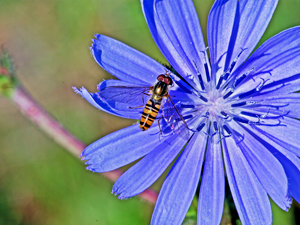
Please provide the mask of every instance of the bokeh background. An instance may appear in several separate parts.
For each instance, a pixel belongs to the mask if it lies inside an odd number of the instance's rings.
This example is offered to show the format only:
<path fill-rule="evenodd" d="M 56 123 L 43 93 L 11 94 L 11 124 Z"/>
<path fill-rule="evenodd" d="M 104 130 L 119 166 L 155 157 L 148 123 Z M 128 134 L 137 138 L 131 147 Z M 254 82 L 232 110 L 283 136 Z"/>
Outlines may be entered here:
<path fill-rule="evenodd" d="M 34 98 L 68 129 L 81 140 L 88 144 L 107 134 L 132 124 L 134 121 L 118 118 L 99 111 L 73 92 L 71 86 L 84 86 L 91 91 L 96 91 L 96 85 L 104 79 L 114 78 L 96 64 L 90 54 L 89 47 L 94 33 L 101 33 L 117 39 L 162 62 L 166 62 L 152 39 L 143 16 L 139 0 L 0 0 L 0 41 L 13 57 L 17 75 L 23 86 L 31 93 Z M 86 171 L 83 164 L 47 137 L 21 114 L 8 99 L 0 97 L 0 224 L 11 225 L 61 225 L 81 225 L 148 224 L 154 207 L 138 198 L 120 201 L 111 193 L 112 184 L 100 175 Z M 279 32 L 293 26 L 300 25 L 300 0 L 281 0 L 270 24 L 260 43 Z M 214 0 L 194 0 L 205 37 L 207 16 Z M 294 219 L 295 205 L 288 214 L 274 206 L 274 224 L 296 224 Z M 162 177 L 153 187 L 158 190 L 162 182 Z"/>

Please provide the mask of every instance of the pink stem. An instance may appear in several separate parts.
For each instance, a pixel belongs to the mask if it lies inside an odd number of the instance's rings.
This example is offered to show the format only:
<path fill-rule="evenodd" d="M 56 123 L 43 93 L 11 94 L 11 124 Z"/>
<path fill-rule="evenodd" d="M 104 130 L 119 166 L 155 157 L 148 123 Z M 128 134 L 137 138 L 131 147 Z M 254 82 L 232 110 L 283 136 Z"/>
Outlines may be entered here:
<path fill-rule="evenodd" d="M 57 143 L 63 147 L 68 151 L 79 159 L 79 156 L 86 146 L 86 145 L 75 137 L 69 132 L 57 121 L 52 117 L 23 89 L 19 86 L 20 87 L 16 87 L 14 95 L 12 97 L 12 101 L 15 103 L 22 113 Z M 148 189 L 139 195 L 140 198 L 152 204 L 156 204 L 157 195 L 156 191 Z M 123 171 L 118 169 L 113 171 L 107 172 L 101 174 L 109 180 L 114 182 L 116 180 L 122 175 Z"/>

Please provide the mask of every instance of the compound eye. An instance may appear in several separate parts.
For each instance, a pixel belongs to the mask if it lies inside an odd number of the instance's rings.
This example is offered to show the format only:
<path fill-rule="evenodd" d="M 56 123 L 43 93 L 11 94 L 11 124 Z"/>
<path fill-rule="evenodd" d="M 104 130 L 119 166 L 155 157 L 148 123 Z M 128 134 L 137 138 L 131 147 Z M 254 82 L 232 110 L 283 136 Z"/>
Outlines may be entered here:
<path fill-rule="evenodd" d="M 168 85 L 172 85 L 172 83 L 173 83 L 171 78 L 169 77 L 165 77 L 164 79 L 164 83 L 166 83 Z"/>
<path fill-rule="evenodd" d="M 157 79 L 159 81 L 163 81 L 165 77 L 166 76 L 162 74 L 158 76 Z"/>

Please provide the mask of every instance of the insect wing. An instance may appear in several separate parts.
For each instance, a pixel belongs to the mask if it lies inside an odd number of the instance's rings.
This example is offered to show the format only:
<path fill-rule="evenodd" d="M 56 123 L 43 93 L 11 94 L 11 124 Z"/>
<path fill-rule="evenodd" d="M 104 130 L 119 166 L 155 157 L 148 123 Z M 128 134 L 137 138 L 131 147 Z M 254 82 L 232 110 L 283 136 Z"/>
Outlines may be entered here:
<path fill-rule="evenodd" d="M 176 133 L 180 137 L 187 140 L 189 139 L 189 129 L 184 119 L 176 107 L 172 100 L 170 96 L 168 95 L 167 99 L 164 105 L 163 106 L 163 119 L 162 126 L 161 130 L 163 134 L 167 135 Z"/>
<path fill-rule="evenodd" d="M 126 104 L 131 107 L 137 107 L 142 105 L 145 101 L 144 97 L 148 96 L 151 90 L 151 87 L 136 87 L 116 86 L 110 86 L 103 88 L 99 93 L 99 97 L 107 102 L 111 102 L 111 101 L 119 103 L 123 103 Z"/>

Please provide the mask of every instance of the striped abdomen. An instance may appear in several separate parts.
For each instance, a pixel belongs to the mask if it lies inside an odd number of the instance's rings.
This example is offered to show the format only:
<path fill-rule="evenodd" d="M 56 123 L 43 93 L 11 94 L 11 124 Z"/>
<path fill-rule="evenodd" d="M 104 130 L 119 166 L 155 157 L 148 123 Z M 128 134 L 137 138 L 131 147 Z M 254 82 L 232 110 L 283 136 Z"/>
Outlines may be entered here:
<path fill-rule="evenodd" d="M 142 114 L 142 116 L 140 122 L 140 127 L 143 131 L 149 129 L 152 124 L 154 121 L 158 113 L 160 108 L 161 102 L 159 101 L 154 102 L 153 98 L 149 99 L 146 105 Z"/>

